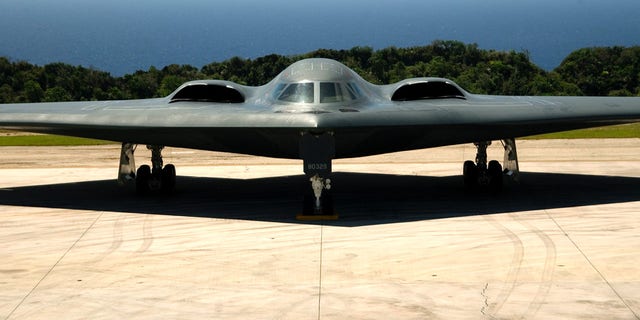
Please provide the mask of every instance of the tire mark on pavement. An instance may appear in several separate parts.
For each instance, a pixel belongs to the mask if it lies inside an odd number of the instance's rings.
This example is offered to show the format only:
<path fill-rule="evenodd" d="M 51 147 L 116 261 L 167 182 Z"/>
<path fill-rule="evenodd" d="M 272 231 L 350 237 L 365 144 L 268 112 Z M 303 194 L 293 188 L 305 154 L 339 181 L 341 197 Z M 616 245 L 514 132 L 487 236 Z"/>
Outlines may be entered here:
<path fill-rule="evenodd" d="M 123 231 L 124 221 L 126 218 L 126 216 L 122 214 L 118 216 L 118 217 L 113 224 L 113 227 L 110 247 L 90 261 L 90 263 L 96 263 L 101 261 L 114 252 L 122 245 L 123 239 Z"/>
<path fill-rule="evenodd" d="M 534 233 L 544 244 L 545 248 L 545 257 L 541 276 L 538 289 L 534 297 L 529 304 L 526 310 L 521 317 L 523 319 L 529 319 L 534 318 L 545 301 L 552 286 L 556 260 L 557 256 L 557 250 L 554 241 L 544 232 L 534 226 L 522 218 L 515 214 L 510 214 L 512 218 Z"/>
<path fill-rule="evenodd" d="M 508 273 L 501 289 L 495 299 L 495 302 L 488 304 L 489 308 L 483 307 L 483 313 L 491 317 L 499 312 L 512 293 L 517 283 L 524 255 L 524 246 L 522 241 L 519 236 L 501 223 L 492 216 L 484 216 L 485 220 L 498 230 L 508 237 L 512 244 L 513 248 L 513 253 Z"/>
<path fill-rule="evenodd" d="M 136 254 L 143 253 L 147 251 L 151 246 L 154 240 L 153 235 L 152 228 L 153 230 L 152 222 L 153 224 L 153 215 L 149 214 L 148 213 L 145 217 L 143 224 L 143 242 L 140 247 L 136 252 Z"/>

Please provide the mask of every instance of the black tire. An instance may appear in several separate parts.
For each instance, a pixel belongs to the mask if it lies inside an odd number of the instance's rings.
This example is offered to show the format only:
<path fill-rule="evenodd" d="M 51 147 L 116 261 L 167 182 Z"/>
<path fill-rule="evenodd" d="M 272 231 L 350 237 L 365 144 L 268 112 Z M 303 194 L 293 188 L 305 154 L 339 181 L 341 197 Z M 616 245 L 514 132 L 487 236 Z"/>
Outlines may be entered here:
<path fill-rule="evenodd" d="M 490 186 L 491 190 L 496 192 L 501 190 L 503 186 L 503 173 L 501 164 L 495 160 L 489 161 L 488 172 L 490 179 Z"/>
<path fill-rule="evenodd" d="M 136 192 L 140 195 L 144 195 L 148 193 L 150 189 L 149 186 L 149 180 L 151 177 L 151 170 L 149 166 L 147 165 L 143 165 L 138 168 L 138 169 L 136 173 Z"/>
<path fill-rule="evenodd" d="M 163 168 L 162 173 L 162 191 L 165 192 L 170 192 L 174 189 L 176 182 L 176 170 L 174 165 L 170 164 L 168 164 Z"/>
<path fill-rule="evenodd" d="M 468 160 L 464 162 L 463 169 L 463 173 L 464 185 L 466 189 L 473 189 L 477 186 L 478 180 L 478 169 L 476 165 L 473 161 Z"/>
<path fill-rule="evenodd" d="M 322 207 L 322 214 L 325 215 L 334 215 L 334 205 L 333 196 L 330 190 L 325 190 L 321 199 Z"/>

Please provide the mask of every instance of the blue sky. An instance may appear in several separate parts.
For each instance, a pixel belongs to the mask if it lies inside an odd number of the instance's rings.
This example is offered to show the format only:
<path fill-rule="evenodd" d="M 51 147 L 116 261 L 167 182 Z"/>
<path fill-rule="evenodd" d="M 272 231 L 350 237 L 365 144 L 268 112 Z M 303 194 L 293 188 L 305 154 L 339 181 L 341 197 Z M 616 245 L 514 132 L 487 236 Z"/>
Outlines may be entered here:
<path fill-rule="evenodd" d="M 426 45 L 437 39 L 456 40 L 478 44 L 484 49 L 515 50 L 529 50 L 535 63 L 547 69 L 557 66 L 570 51 L 585 46 L 640 45 L 640 0 L 609 1 L 587 0 L 530 1 L 490 0 L 483 1 L 459 0 L 438 1 L 412 0 L 380 1 L 291 1 L 285 0 L 263 1 L 252 0 L 214 1 L 194 0 L 166 1 L 16 0 L 3 0 L 0 4 L 0 55 L 41 64 L 58 61 L 95 67 L 117 74 L 128 73 L 154 65 L 158 67 L 173 63 L 190 64 L 199 67 L 212 61 L 227 59 L 233 56 L 254 57 L 272 53 L 285 54 L 303 53 L 319 48 L 347 49 L 357 45 L 374 47 Z"/>

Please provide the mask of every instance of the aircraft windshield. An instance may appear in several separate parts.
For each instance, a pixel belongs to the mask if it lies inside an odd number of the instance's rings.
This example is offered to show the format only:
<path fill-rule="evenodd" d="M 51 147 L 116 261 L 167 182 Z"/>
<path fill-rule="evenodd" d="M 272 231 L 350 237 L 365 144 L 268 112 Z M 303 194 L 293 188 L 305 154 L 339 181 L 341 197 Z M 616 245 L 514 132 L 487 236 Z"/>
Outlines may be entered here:
<path fill-rule="evenodd" d="M 281 101 L 299 103 L 315 103 L 316 101 L 320 103 L 337 103 L 346 102 L 358 99 L 361 95 L 360 91 L 354 83 L 332 82 L 304 82 L 302 83 L 296 83 L 282 84 L 275 90 L 275 97 Z M 316 92 L 320 94 L 315 96 Z"/>
<path fill-rule="evenodd" d="M 343 102 L 357 99 L 355 92 L 347 86 L 346 87 L 343 83 L 323 82 L 320 85 L 320 103 L 330 103 Z"/>
<path fill-rule="evenodd" d="M 314 83 L 309 82 L 307 83 L 292 83 L 288 85 L 282 89 L 282 93 L 278 96 L 278 100 L 289 102 L 306 103 L 314 103 Z"/>

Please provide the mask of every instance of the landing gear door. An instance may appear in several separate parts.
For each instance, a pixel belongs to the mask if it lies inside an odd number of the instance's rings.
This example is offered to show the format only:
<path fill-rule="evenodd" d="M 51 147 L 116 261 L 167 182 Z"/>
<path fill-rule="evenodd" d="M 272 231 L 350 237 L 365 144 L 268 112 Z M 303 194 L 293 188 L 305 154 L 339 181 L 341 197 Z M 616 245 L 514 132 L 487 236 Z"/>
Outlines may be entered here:
<path fill-rule="evenodd" d="M 516 144 L 515 139 L 503 139 L 503 145 L 505 150 L 504 155 L 504 161 L 503 161 L 505 172 L 506 170 L 507 175 L 511 176 L 513 181 L 519 182 L 519 167 L 517 153 Z"/>
<path fill-rule="evenodd" d="M 136 148 L 136 144 L 126 143 L 122 143 L 120 161 L 119 171 L 118 176 L 118 182 L 120 185 L 124 185 L 135 180 L 136 172 L 134 154 Z"/>
<path fill-rule="evenodd" d="M 335 140 L 332 133 L 325 132 L 320 134 L 303 133 L 300 142 L 300 157 L 303 159 L 304 171 L 307 176 L 319 175 L 321 177 L 328 177 L 332 171 L 331 162 L 335 154 Z"/>

